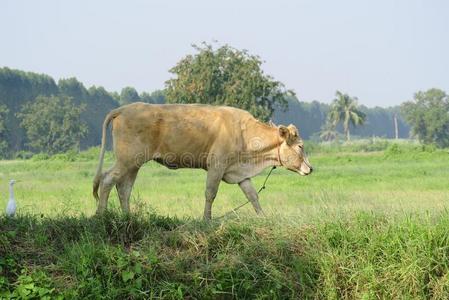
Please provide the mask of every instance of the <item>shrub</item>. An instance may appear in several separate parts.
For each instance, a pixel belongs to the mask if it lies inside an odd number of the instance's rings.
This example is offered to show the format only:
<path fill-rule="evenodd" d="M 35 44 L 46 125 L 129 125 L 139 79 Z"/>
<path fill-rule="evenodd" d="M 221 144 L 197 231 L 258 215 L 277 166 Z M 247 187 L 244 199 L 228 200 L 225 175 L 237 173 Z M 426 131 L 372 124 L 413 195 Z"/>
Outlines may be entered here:
<path fill-rule="evenodd" d="M 26 151 L 22 150 L 22 151 L 17 152 L 14 156 L 15 159 L 19 159 L 26 160 L 32 158 L 34 154 L 32 152 L 28 151 Z"/>
<path fill-rule="evenodd" d="M 52 160 L 57 160 L 61 161 L 70 162 L 76 161 L 78 156 L 78 152 L 74 150 L 70 150 L 64 153 L 59 153 L 54 155 L 49 158 Z"/>
<path fill-rule="evenodd" d="M 12 291 L 8 290 L 4 290 L 0 292 L 0 297 L 3 299 L 41 299 L 45 300 L 56 299 L 64 299 L 63 295 L 58 293 L 53 285 L 51 278 L 49 278 L 45 272 L 39 271 L 31 271 L 26 269 L 22 269 L 21 274 L 17 278 L 16 282 L 13 284 L 14 288 Z"/>
<path fill-rule="evenodd" d="M 33 155 L 31 159 L 33 161 L 37 161 L 48 160 L 50 157 L 51 156 L 45 153 L 39 153 L 34 155 Z"/>

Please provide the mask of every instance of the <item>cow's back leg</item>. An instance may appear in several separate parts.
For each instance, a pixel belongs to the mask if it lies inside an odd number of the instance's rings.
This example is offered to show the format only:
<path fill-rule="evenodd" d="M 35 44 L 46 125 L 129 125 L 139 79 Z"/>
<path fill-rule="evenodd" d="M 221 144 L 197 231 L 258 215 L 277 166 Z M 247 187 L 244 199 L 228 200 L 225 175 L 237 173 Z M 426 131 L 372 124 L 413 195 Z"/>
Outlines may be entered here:
<path fill-rule="evenodd" d="M 118 194 L 122 211 L 125 213 L 129 213 L 130 209 L 129 208 L 129 200 L 132 189 L 139 170 L 139 168 L 134 168 L 130 170 L 124 175 L 124 176 L 120 178 L 116 185 L 116 187 Z"/>
<path fill-rule="evenodd" d="M 96 213 L 99 214 L 103 213 L 107 208 L 108 199 L 110 192 L 112 188 L 126 173 L 126 169 L 122 167 L 117 163 L 102 175 L 102 179 L 100 185 L 100 197 L 98 207 Z"/>
<path fill-rule="evenodd" d="M 211 220 L 211 212 L 212 204 L 216 196 L 218 191 L 219 185 L 222 179 L 223 173 L 221 170 L 215 169 L 209 169 L 207 173 L 206 187 L 205 194 L 205 198 L 204 219 L 207 221 Z"/>
<path fill-rule="evenodd" d="M 244 193 L 248 200 L 250 201 L 258 215 L 263 215 L 263 211 L 259 203 L 258 198 L 258 194 L 254 187 L 253 186 L 251 180 L 248 178 L 239 183 L 239 185 L 241 189 Z"/>

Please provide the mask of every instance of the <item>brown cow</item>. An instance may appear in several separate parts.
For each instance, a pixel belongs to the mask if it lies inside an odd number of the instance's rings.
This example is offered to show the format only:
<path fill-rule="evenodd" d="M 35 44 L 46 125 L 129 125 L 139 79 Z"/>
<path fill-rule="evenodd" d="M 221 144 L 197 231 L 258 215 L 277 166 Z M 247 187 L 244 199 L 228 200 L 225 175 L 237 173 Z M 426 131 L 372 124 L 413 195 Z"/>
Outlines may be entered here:
<path fill-rule="evenodd" d="M 251 178 L 257 175 L 269 166 L 282 166 L 301 175 L 309 175 L 313 170 L 307 159 L 303 149 L 303 142 L 294 125 L 276 127 L 259 121 L 246 111 L 231 107 L 190 104 L 157 105 L 141 103 L 135 103 L 110 111 L 103 123 L 102 141 L 99 165 L 93 186 L 93 195 L 99 201 L 97 213 L 102 213 L 107 207 L 108 196 L 113 186 L 117 188 L 122 210 L 129 213 L 129 197 L 139 169 L 145 162 L 153 160 L 169 168 L 200 168 L 207 171 L 205 198 L 204 218 L 210 221 L 212 204 L 216 196 L 219 184 L 222 180 L 228 183 L 238 184 L 259 215 L 263 212 L 258 201 L 258 195 L 251 182 Z M 105 150 L 107 125 L 112 121 L 113 146 L 116 158 L 114 166 L 102 174 L 103 161 Z"/>

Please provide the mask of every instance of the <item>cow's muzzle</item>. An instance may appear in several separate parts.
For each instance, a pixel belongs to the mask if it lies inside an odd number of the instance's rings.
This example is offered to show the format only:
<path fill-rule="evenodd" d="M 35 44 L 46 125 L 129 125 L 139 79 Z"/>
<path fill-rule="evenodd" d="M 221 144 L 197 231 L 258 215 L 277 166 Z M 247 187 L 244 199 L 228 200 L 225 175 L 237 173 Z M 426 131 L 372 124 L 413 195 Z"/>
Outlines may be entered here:
<path fill-rule="evenodd" d="M 301 165 L 300 169 L 298 171 L 299 174 L 303 176 L 305 176 L 309 175 L 313 172 L 313 168 L 308 162 L 304 161 Z"/>

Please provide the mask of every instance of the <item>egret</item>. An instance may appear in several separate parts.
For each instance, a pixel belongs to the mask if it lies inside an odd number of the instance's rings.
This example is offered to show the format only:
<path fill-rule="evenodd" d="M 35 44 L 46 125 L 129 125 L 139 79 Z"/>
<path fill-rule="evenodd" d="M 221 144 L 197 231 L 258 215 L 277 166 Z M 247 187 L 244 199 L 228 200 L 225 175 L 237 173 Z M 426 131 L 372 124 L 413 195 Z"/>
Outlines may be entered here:
<path fill-rule="evenodd" d="M 9 185 L 9 189 L 10 195 L 9 200 L 7 204 L 6 210 L 6 214 L 8 217 L 12 217 L 15 215 L 16 209 L 16 204 L 14 196 L 13 185 L 14 187 L 15 180 L 11 179 Z"/>

